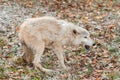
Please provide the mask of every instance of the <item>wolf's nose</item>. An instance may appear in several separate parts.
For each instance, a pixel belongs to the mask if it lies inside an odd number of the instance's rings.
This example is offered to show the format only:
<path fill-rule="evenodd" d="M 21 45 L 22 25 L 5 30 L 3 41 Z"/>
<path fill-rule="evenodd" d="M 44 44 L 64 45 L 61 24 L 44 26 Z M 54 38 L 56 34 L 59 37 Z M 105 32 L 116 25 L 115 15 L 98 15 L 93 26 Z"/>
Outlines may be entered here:
<path fill-rule="evenodd" d="M 97 45 L 95 44 L 94 42 L 93 46 Z"/>
<path fill-rule="evenodd" d="M 88 51 L 90 48 L 90 46 L 89 45 L 85 45 L 85 47 Z"/>

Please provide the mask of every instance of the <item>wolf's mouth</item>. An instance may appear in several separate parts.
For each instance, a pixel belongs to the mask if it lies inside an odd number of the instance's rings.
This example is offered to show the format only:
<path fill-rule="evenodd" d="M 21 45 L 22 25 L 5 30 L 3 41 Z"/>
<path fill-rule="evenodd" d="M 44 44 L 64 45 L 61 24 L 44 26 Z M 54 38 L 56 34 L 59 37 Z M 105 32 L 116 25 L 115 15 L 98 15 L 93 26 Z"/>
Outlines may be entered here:
<path fill-rule="evenodd" d="M 89 45 L 85 45 L 85 47 L 88 51 L 90 48 L 90 46 Z"/>

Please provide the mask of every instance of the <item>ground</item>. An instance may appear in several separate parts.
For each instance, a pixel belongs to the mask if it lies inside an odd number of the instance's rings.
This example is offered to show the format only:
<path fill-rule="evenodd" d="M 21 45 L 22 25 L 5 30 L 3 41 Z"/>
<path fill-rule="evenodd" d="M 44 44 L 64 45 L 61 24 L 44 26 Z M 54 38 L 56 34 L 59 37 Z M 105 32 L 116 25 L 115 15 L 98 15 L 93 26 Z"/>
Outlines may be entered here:
<path fill-rule="evenodd" d="M 120 80 L 120 26 L 120 1 L 118 0 L 0 0 L 0 80 L 54 80 Z M 44 16 L 44 15 L 48 15 L 58 17 L 58 18 L 67 20 L 74 23 L 75 24 L 85 28 L 91 33 L 91 37 L 95 40 L 96 44 L 96 46 L 95 46 L 88 51 L 83 47 L 81 46 L 76 50 L 72 49 L 70 52 L 70 50 L 66 50 L 66 55 L 68 62 L 65 62 L 67 66 L 71 67 L 71 70 L 66 72 L 62 71 L 56 74 L 46 74 L 40 71 L 34 69 L 28 66 L 25 66 L 22 62 L 21 58 L 17 58 L 19 57 L 23 54 L 21 49 L 21 45 L 17 35 L 19 31 L 19 27 L 24 20 L 28 18 Z M 54 69 L 59 68 L 58 61 L 55 54 L 48 54 L 51 52 L 47 51 L 43 56 L 42 63 L 44 67 Z"/>

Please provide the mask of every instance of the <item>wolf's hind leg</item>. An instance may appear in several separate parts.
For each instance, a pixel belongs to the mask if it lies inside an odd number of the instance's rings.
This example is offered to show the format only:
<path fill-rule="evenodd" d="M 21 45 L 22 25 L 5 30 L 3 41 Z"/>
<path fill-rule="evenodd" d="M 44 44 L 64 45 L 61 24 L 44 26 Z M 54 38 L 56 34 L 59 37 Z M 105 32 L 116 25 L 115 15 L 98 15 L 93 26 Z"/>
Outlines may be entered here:
<path fill-rule="evenodd" d="M 40 60 L 45 48 L 45 46 L 44 42 L 41 42 L 41 43 L 35 46 L 35 50 L 36 48 L 35 53 L 36 51 L 34 58 L 33 63 L 36 69 L 37 68 L 41 70 L 41 71 L 45 72 L 49 73 L 47 72 L 52 72 L 54 70 L 47 69 L 42 67 L 41 62 L 40 64 L 41 61 Z"/>
<path fill-rule="evenodd" d="M 32 62 L 34 58 L 33 52 L 31 48 L 30 48 L 24 43 L 22 43 L 23 52 L 24 52 L 23 56 L 22 57 L 25 63 L 26 62 L 28 64 L 32 64 Z"/>

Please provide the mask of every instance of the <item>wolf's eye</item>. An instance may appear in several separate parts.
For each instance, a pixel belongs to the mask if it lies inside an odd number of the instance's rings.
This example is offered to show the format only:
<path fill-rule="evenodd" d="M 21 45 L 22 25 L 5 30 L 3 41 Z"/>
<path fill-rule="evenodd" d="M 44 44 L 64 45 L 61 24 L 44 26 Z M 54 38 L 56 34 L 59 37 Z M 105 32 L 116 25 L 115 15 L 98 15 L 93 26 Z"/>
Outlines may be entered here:
<path fill-rule="evenodd" d="M 87 36 L 83 37 L 86 38 L 87 38 Z"/>

